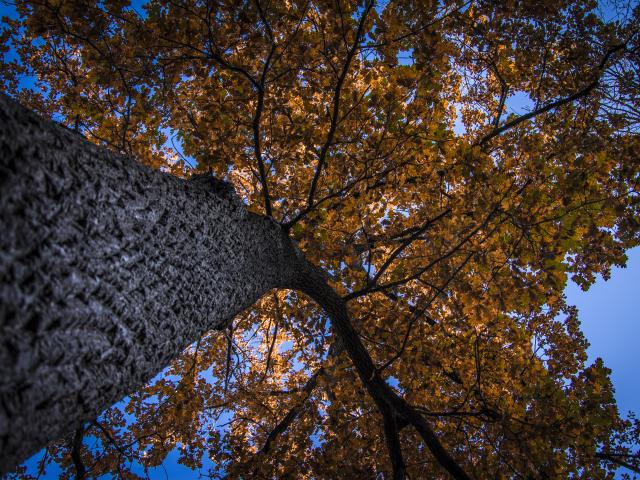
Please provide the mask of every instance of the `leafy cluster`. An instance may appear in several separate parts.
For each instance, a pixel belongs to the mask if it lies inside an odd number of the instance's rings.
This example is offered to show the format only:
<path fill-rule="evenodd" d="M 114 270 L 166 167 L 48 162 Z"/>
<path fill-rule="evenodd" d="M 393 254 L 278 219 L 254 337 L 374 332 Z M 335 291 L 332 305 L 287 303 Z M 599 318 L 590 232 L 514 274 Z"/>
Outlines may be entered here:
<path fill-rule="evenodd" d="M 35 110 L 52 117 L 96 143 L 133 155 L 148 165 L 182 176 L 209 171 L 231 182 L 249 209 L 278 220 L 311 262 L 322 267 L 332 287 L 347 301 L 350 315 L 382 378 L 430 421 L 441 442 L 470 476 L 477 478 L 610 478 L 619 465 L 638 471 L 638 422 L 619 416 L 607 367 L 599 360 L 588 366 L 577 310 L 566 304 L 563 292 L 569 278 L 586 289 L 599 274 L 607 278 L 613 265 L 625 265 L 625 250 L 640 244 L 640 85 L 640 8 L 599 5 L 593 1 L 391 0 L 387 2 L 330 0 L 155 0 L 131 6 L 127 0 L 17 0 L 17 17 L 2 19 L 0 78 L 5 89 Z M 392 478 L 382 419 L 318 306 L 298 292 L 276 291 L 236 319 L 225 333 L 209 333 L 174 362 L 163 375 L 72 437 L 50 447 L 41 463 L 58 462 L 67 476 L 112 474 L 137 479 L 178 449 L 181 463 L 215 478 Z M 443 478 L 447 476 L 413 430 L 400 428 L 403 459 L 409 478 Z"/>

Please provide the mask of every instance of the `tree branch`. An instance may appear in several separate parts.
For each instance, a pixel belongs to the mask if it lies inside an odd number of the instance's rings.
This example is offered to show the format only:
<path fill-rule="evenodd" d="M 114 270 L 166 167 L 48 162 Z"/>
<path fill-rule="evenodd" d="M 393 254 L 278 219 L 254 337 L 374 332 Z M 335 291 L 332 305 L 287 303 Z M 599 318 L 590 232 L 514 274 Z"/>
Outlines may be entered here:
<path fill-rule="evenodd" d="M 385 414 L 383 414 L 383 423 L 387 447 L 393 471 L 393 480 L 405 480 L 406 468 L 403 457 L 399 435 L 399 431 L 395 416 L 392 411 Z"/>
<path fill-rule="evenodd" d="M 624 459 L 633 458 L 638 460 L 638 455 L 629 454 L 629 455 L 611 453 L 601 452 L 596 453 L 596 457 L 605 460 L 623 467 L 628 469 L 636 473 L 640 473 L 640 467 L 632 464 Z"/>
<path fill-rule="evenodd" d="M 492 69 L 501 86 L 501 92 L 497 111 L 494 119 L 492 124 L 496 129 L 499 125 L 500 121 L 504 108 L 506 100 L 508 93 L 508 86 L 506 81 L 500 72 L 496 64 L 490 57 L 488 62 Z"/>
<path fill-rule="evenodd" d="M 396 415 L 398 425 L 412 424 L 416 429 L 439 464 L 451 474 L 453 478 L 466 480 L 471 479 L 445 448 L 422 415 L 394 392 L 379 374 L 369 354 L 351 323 L 345 300 L 336 293 L 327 283 L 321 271 L 306 261 L 303 256 L 292 244 L 291 249 L 295 252 L 294 267 L 298 274 L 288 287 L 306 293 L 324 309 L 330 317 L 334 331 L 349 355 L 363 384 L 374 401 L 386 422 L 395 422 L 396 420 L 387 418 L 391 415 Z M 394 453 L 400 444 L 394 437 L 387 440 Z M 397 458 L 391 461 L 398 462 Z"/>
<path fill-rule="evenodd" d="M 271 361 L 274 348 L 277 337 L 279 324 L 284 323 L 283 320 L 278 297 L 276 292 L 274 290 L 273 295 L 273 299 L 276 311 L 276 316 L 274 323 L 274 328 L 270 344 L 268 349 L 267 356 L 265 364 L 265 370 L 263 375 L 262 380 L 266 379 L 267 376 L 271 367 Z M 270 325 L 267 328 L 267 339 L 268 337 L 268 332 Z"/>
<path fill-rule="evenodd" d="M 80 426 L 82 427 L 77 428 L 75 432 L 72 445 L 71 456 L 76 471 L 75 480 L 84 480 L 86 473 L 86 468 L 82 459 L 81 452 L 82 445 L 84 436 L 84 427 Z"/>
<path fill-rule="evenodd" d="M 312 207 L 317 187 L 318 181 L 325 163 L 328 151 L 332 144 L 333 140 L 339 121 L 339 112 L 341 91 L 352 60 L 358 48 L 361 36 L 363 32 L 367 16 L 373 6 L 374 1 L 370 0 L 360 18 L 354 42 L 346 57 L 344 64 L 334 91 L 333 106 L 330 128 L 325 141 L 318 156 L 318 161 L 316 169 L 311 185 L 307 202 L 307 209 Z"/>
<path fill-rule="evenodd" d="M 272 210 L 270 196 L 267 181 L 266 171 L 261 151 L 260 132 L 260 125 L 264 104 L 266 76 L 269 68 L 271 60 L 276 49 L 275 43 L 273 43 L 268 54 L 257 89 L 258 100 L 252 124 L 254 147 L 254 151 L 259 170 L 260 180 L 262 187 L 264 199 L 265 211 L 266 215 L 272 217 Z"/>
<path fill-rule="evenodd" d="M 626 43 L 612 47 L 608 50 L 601 61 L 596 70 L 596 78 L 583 88 L 572 94 L 551 102 L 526 114 L 521 115 L 499 127 L 496 127 L 478 141 L 475 145 L 484 145 L 490 140 L 526 121 L 534 118 L 539 115 L 558 108 L 588 95 L 599 85 L 602 74 L 611 56 L 620 50 L 626 48 Z"/>
<path fill-rule="evenodd" d="M 399 246 L 392 252 L 373 278 L 370 284 L 375 285 L 379 279 L 399 255 L 416 239 L 425 232 L 432 225 L 437 221 L 443 218 L 451 212 L 451 209 L 447 209 L 428 220 L 420 227 L 413 231 L 411 235 L 402 241 L 400 246 Z"/>
<path fill-rule="evenodd" d="M 401 347 L 396 354 L 378 369 L 379 373 L 383 371 L 393 364 L 396 360 L 402 356 L 406 347 L 411 332 L 416 322 L 427 310 L 439 295 L 443 293 L 444 290 L 464 266 L 465 266 L 475 253 L 476 252 L 472 252 L 467 255 L 464 261 L 460 264 L 452 274 L 442 286 L 438 288 L 434 288 L 436 291 L 423 308 L 415 311 L 412 320 L 409 322 Z"/>
<path fill-rule="evenodd" d="M 262 447 L 258 452 L 257 456 L 267 454 L 271 449 L 272 444 L 274 443 L 279 435 L 286 431 L 301 412 L 306 402 L 309 398 L 316 387 L 320 376 L 324 375 L 325 371 L 324 367 L 320 367 L 308 380 L 302 389 L 303 396 L 299 403 L 292 407 L 282 419 L 269 433 Z"/>

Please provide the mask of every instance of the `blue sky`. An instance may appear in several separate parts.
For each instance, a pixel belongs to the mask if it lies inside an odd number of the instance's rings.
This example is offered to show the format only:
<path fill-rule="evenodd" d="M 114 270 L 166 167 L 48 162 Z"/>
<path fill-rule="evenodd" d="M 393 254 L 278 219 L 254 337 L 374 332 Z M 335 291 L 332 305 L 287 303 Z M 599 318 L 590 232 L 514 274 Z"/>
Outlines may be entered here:
<path fill-rule="evenodd" d="M 640 311 L 636 295 L 640 295 L 640 247 L 628 252 L 629 260 L 626 268 L 614 268 L 610 280 L 604 281 L 601 277 L 586 293 L 570 281 L 566 289 L 568 303 L 578 307 L 584 333 L 590 344 L 588 351 L 590 363 L 600 356 L 604 361 L 606 366 L 612 369 L 612 378 L 620 411 L 624 416 L 630 411 L 640 412 L 640 377 L 636 371 L 638 358 L 640 337 Z M 173 452 L 162 466 L 149 472 L 152 478 L 198 478 L 198 472 L 193 472 L 177 463 L 177 453 Z M 526 106 L 526 101 L 519 98 L 513 98 L 508 105 L 511 110 L 521 112 Z M 49 468 L 47 475 L 40 478 L 57 478 L 59 470 L 55 468 Z M 0 3 L 0 16 L 12 13 L 12 8 Z M 42 454 L 37 454 L 28 464 L 34 467 Z"/>
<path fill-rule="evenodd" d="M 612 378 L 620 411 L 625 414 L 630 410 L 640 413 L 640 376 L 638 372 L 638 360 L 640 336 L 640 306 L 638 302 L 640 295 L 640 247 L 627 252 L 629 259 L 626 268 L 614 268 L 610 281 L 604 281 L 601 277 L 586 293 L 570 281 L 565 291 L 569 303 L 578 307 L 583 331 L 590 344 L 588 351 L 590 362 L 597 357 L 603 358 L 606 366 L 612 369 Z"/>

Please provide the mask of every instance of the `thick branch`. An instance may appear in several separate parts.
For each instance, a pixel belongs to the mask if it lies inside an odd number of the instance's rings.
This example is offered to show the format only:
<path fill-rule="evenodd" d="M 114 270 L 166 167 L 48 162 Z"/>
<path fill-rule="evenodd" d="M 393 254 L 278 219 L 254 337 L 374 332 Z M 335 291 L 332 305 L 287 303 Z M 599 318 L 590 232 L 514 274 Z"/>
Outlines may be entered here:
<path fill-rule="evenodd" d="M 405 480 L 406 468 L 402 453 L 399 431 L 395 415 L 390 410 L 383 415 L 383 422 L 386 442 L 393 471 L 393 480 Z"/>
<path fill-rule="evenodd" d="M 407 423 L 412 424 L 421 436 L 425 444 L 434 456 L 437 462 L 455 478 L 466 480 L 470 478 L 445 448 L 422 415 L 394 392 L 386 383 L 379 374 L 370 356 L 351 323 L 345 301 L 327 283 L 321 271 L 306 261 L 299 253 L 295 260 L 297 274 L 289 287 L 306 293 L 322 307 L 331 318 L 333 328 L 352 361 L 361 380 L 383 416 L 385 422 L 396 422 L 399 429 Z M 387 440 L 393 452 L 397 445 L 396 439 L 392 438 Z"/>
<path fill-rule="evenodd" d="M 602 452 L 598 452 L 595 456 L 599 458 L 623 467 L 636 473 L 640 473 L 640 468 L 637 466 L 628 462 L 627 459 L 638 459 L 638 455 L 629 454 L 629 455 L 610 453 Z"/>
<path fill-rule="evenodd" d="M 500 135 L 505 132 L 526 121 L 534 118 L 542 114 L 555 109 L 589 95 L 595 88 L 599 86 L 601 77 L 611 56 L 622 49 L 626 48 L 626 44 L 620 44 L 608 50 L 601 61 L 596 70 L 595 78 L 591 82 L 581 89 L 569 95 L 551 102 L 526 114 L 521 115 L 492 130 L 477 142 L 479 145 L 483 145 L 493 138 Z"/>
<path fill-rule="evenodd" d="M 81 452 L 82 445 L 84 436 L 84 429 L 81 425 L 81 427 L 77 428 L 73 439 L 71 453 L 72 460 L 76 471 L 75 480 L 84 480 L 86 473 L 86 468 L 82 459 Z"/>

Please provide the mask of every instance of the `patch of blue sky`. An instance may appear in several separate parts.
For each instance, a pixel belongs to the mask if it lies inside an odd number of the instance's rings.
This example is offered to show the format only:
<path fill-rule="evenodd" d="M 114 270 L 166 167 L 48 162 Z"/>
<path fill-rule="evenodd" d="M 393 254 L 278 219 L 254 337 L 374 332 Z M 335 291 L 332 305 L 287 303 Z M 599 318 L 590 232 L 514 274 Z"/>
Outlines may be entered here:
<path fill-rule="evenodd" d="M 578 307 L 583 332 L 590 344 L 588 350 L 589 362 L 599 357 L 603 359 L 606 366 L 612 369 L 611 377 L 616 391 L 615 395 L 621 413 L 625 414 L 629 411 L 640 412 L 640 385 L 638 373 L 638 360 L 640 332 L 640 310 L 637 305 L 640 292 L 640 247 L 627 251 L 628 259 L 626 268 L 614 267 L 610 279 L 606 281 L 601 277 L 585 292 L 573 282 L 569 282 L 565 291 L 568 303 Z"/>
<path fill-rule="evenodd" d="M 400 384 L 399 381 L 396 377 L 392 376 L 390 376 L 385 379 L 385 380 L 388 385 L 397 390 L 401 389 L 400 388 Z"/>
<path fill-rule="evenodd" d="M 187 169 L 192 170 L 197 167 L 197 160 L 193 157 L 185 154 L 182 140 L 175 130 L 167 126 L 160 129 L 162 133 L 167 139 L 163 145 L 163 148 L 172 149 L 184 163 Z"/>
<path fill-rule="evenodd" d="M 294 345 L 293 341 L 290 340 L 286 340 L 280 344 L 278 349 L 278 353 L 282 354 L 287 352 L 292 349 Z"/>
<path fill-rule="evenodd" d="M 130 6 L 130 8 L 143 18 L 147 18 L 147 12 L 144 8 L 144 6 L 149 2 L 146 0 L 132 0 Z"/>
<path fill-rule="evenodd" d="M 397 56 L 399 66 L 400 65 L 410 66 L 413 65 L 414 61 L 413 54 L 413 49 L 410 49 L 406 50 L 400 50 Z"/>

